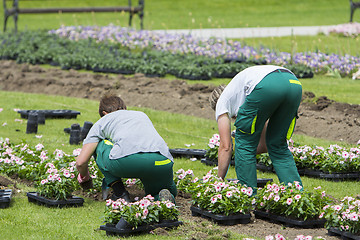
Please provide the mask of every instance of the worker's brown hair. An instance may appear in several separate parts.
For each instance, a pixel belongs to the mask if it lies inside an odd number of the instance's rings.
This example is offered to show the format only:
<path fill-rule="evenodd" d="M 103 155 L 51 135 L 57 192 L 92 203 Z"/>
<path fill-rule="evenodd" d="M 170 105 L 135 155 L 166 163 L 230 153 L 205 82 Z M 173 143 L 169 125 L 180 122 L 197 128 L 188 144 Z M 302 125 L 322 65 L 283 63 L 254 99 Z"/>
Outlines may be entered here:
<path fill-rule="evenodd" d="M 213 93 L 211 93 L 209 98 L 210 106 L 215 112 L 217 102 L 219 98 L 226 86 L 225 85 L 221 85 L 217 87 L 211 92 Z"/>
<path fill-rule="evenodd" d="M 126 106 L 124 102 L 120 97 L 113 94 L 105 94 L 101 99 L 99 105 L 99 113 L 102 118 L 105 115 L 104 112 L 109 113 L 119 110 L 126 110 Z"/>

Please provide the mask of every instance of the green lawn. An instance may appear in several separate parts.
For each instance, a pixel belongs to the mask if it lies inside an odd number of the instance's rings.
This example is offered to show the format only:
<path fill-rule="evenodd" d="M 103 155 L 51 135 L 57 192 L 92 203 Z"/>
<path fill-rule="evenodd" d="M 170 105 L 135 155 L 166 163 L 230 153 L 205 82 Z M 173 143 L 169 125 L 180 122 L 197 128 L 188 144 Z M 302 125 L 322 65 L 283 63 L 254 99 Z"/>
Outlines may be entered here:
<path fill-rule="evenodd" d="M 333 25 L 348 22 L 350 17 L 350 8 L 349 1 L 345 0 L 307 0 L 299 1 L 293 0 L 287 1 L 265 0 L 229 0 L 225 1 L 219 0 L 199 0 L 195 1 L 189 0 L 176 1 L 170 0 L 145 0 L 145 29 L 175 29 L 220 28 L 257 27 L 292 26 Z M 107 25 L 111 23 L 126 26 L 128 25 L 128 13 L 71 13 L 65 14 L 43 14 L 39 15 L 29 14 L 24 14 L 19 16 L 19 29 L 56 28 L 63 24 L 68 25 Z M 68 0 L 56 1 L 41 0 L 29 1 L 24 1 L 20 0 L 20 7 L 49 7 L 66 6 L 71 7 L 94 6 L 112 6 L 127 5 L 128 1 L 124 0 L 117 1 L 113 0 L 103 1 L 99 5 L 99 1 L 91 0 L 72 1 Z M 139 19 L 137 15 L 134 18 L 134 27 L 139 28 Z M 359 13 L 355 11 L 354 21 L 359 21 L 360 17 Z M 0 15 L 3 16 L 3 7 L 1 4 Z M 10 19 L 8 24 L 12 27 L 14 22 Z M 137 4 L 137 0 L 133 0 L 133 5 Z M 11 1 L 7 1 L 10 7 Z"/>

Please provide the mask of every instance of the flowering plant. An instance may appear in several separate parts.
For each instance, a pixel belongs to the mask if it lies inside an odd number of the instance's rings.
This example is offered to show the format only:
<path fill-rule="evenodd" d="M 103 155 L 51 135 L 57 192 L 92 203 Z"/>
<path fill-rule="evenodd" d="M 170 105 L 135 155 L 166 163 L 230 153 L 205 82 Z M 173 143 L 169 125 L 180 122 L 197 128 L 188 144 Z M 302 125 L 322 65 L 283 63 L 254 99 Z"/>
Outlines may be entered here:
<path fill-rule="evenodd" d="M 326 148 L 319 146 L 309 146 L 305 145 L 301 146 L 297 144 L 290 140 L 289 143 L 289 149 L 293 155 L 296 165 L 299 170 L 304 168 L 318 170 L 328 173 L 343 173 L 356 172 L 360 171 L 360 147 L 342 147 L 338 145 L 331 145 Z M 272 163 L 267 153 L 257 156 L 257 161 L 266 165 L 267 166 L 272 166 Z"/>
<path fill-rule="evenodd" d="M 294 182 L 293 184 L 289 183 L 288 185 L 281 184 L 279 185 L 275 183 L 266 185 L 264 188 L 259 188 L 257 192 L 256 202 L 256 209 L 269 212 L 276 214 L 283 215 L 295 218 L 304 220 L 311 219 L 317 219 L 321 213 L 323 207 L 331 202 L 331 199 L 326 195 L 324 191 L 321 192 L 321 187 L 315 188 L 315 192 L 306 191 L 302 187 L 298 182 Z"/>
<path fill-rule="evenodd" d="M 196 187 L 195 183 L 199 180 L 198 177 L 195 177 L 194 179 L 194 174 L 192 170 L 190 169 L 189 168 L 186 172 L 184 169 L 178 169 L 180 170 L 176 171 L 175 176 L 174 183 L 175 181 L 178 190 L 181 191 L 189 193 L 193 192 L 195 187 Z"/>
<path fill-rule="evenodd" d="M 235 181 L 225 182 L 220 178 L 212 174 L 211 169 L 202 179 L 195 182 L 196 186 L 192 193 L 193 204 L 203 209 L 208 210 L 214 213 L 219 213 L 227 216 L 233 214 L 239 214 L 237 213 L 245 214 L 249 213 L 252 207 L 252 196 L 251 198 L 253 192 L 252 188 L 242 186 Z"/>
<path fill-rule="evenodd" d="M 177 220 L 179 212 L 174 203 L 167 201 L 154 201 L 154 199 L 151 195 L 147 195 L 147 196 L 140 200 L 135 202 L 129 203 L 120 198 L 119 200 L 113 201 L 110 199 L 106 200 L 105 215 L 105 223 L 116 224 L 122 218 L 129 224 L 135 228 L 142 224 L 150 224 L 158 222 L 165 220 Z"/>
<path fill-rule="evenodd" d="M 331 173 L 334 172 L 355 172 L 360 170 L 360 148 L 355 147 L 349 148 L 341 147 L 337 145 L 331 145 L 326 149 L 318 146 L 312 147 L 304 145 L 306 146 L 291 147 L 293 146 L 289 147 L 294 156 L 295 161 L 297 166 L 309 168 L 314 169 L 318 169 L 322 171 Z"/>
<path fill-rule="evenodd" d="M 72 192 L 76 189 L 75 169 L 74 164 L 76 162 L 72 162 L 70 167 L 66 168 L 62 168 L 58 171 L 52 163 L 45 164 L 48 168 L 46 178 L 42 179 L 38 185 L 37 188 L 38 193 L 43 196 L 50 199 L 62 200 L 66 200 L 68 198 L 72 196 Z"/>
<path fill-rule="evenodd" d="M 355 199 L 351 197 L 346 197 L 341 200 L 340 204 L 329 205 L 323 206 L 323 211 L 319 217 L 324 218 L 328 221 L 324 224 L 326 228 L 334 227 L 342 231 L 346 231 L 357 234 L 360 233 L 360 220 L 359 222 L 360 214 L 360 199 Z"/>
<path fill-rule="evenodd" d="M 219 134 L 215 134 L 209 139 L 208 148 L 208 149 L 205 155 L 207 158 L 212 159 L 218 159 L 218 151 L 220 144 L 220 136 Z M 235 153 L 233 150 L 232 155 L 232 159 L 234 159 L 234 155 Z M 233 146 L 234 144 L 234 137 L 233 139 Z"/>

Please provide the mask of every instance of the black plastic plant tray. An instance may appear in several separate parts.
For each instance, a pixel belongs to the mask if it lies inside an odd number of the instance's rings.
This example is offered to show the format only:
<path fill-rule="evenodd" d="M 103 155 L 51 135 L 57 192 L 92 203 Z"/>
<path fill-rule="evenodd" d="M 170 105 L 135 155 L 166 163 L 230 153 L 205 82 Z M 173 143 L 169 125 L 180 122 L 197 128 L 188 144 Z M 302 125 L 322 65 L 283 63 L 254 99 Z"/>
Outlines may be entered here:
<path fill-rule="evenodd" d="M 273 179 L 269 178 L 258 178 L 257 181 L 257 185 L 258 189 L 259 187 L 263 188 L 268 182 L 273 182 Z M 227 181 L 236 181 L 239 179 L 227 179 Z"/>
<path fill-rule="evenodd" d="M 339 181 L 347 179 L 351 180 L 358 179 L 360 178 L 360 174 L 359 172 L 347 173 L 328 173 L 320 171 L 321 170 L 306 169 L 304 173 L 304 175 L 309 177 L 313 177 L 331 180 L 335 181 Z"/>
<path fill-rule="evenodd" d="M 154 224 L 149 225 L 137 226 L 139 227 L 133 229 L 131 228 L 126 228 L 122 229 L 116 228 L 116 225 L 107 223 L 106 225 L 102 225 L 100 226 L 100 230 L 104 230 L 106 231 L 106 235 L 131 235 L 135 234 L 146 233 L 151 231 L 157 228 L 173 228 L 183 224 L 183 222 L 179 221 L 165 221 L 167 222 L 162 222 Z"/>
<path fill-rule="evenodd" d="M 251 215 L 249 214 L 239 214 L 231 215 L 227 216 L 219 214 L 215 214 L 209 211 L 201 209 L 201 208 L 195 206 L 191 206 L 190 209 L 192 212 L 192 216 L 199 216 L 207 219 L 211 219 L 212 221 L 222 225 L 228 225 L 245 224 L 250 223 Z"/>
<path fill-rule="evenodd" d="M 266 166 L 265 164 L 261 163 L 257 163 L 256 166 L 257 169 L 264 172 L 274 172 L 274 170 L 272 166 Z"/>
<path fill-rule="evenodd" d="M 12 190 L 10 189 L 3 189 L 1 190 L 0 191 L 0 209 L 6 208 L 10 206 L 11 198 L 12 194 Z"/>
<path fill-rule="evenodd" d="M 40 205 L 44 205 L 48 207 L 76 207 L 83 206 L 84 200 L 83 198 L 79 197 L 73 196 L 69 199 L 65 200 L 56 200 L 48 199 L 39 195 L 37 192 L 28 192 L 27 194 L 29 203 L 30 202 L 33 202 L 38 204 Z"/>
<path fill-rule="evenodd" d="M 201 159 L 201 163 L 203 163 L 207 165 L 213 166 L 217 166 L 218 164 L 218 163 L 217 159 L 211 159 L 207 157 Z M 235 166 L 235 161 L 233 160 L 231 160 L 230 164 L 231 166 Z"/>
<path fill-rule="evenodd" d="M 174 149 L 169 149 L 173 157 L 188 157 L 188 158 L 192 157 L 203 158 L 205 155 L 207 151 L 203 149 L 195 149 L 181 148 L 178 148 Z"/>
<path fill-rule="evenodd" d="M 201 160 L 201 164 L 202 163 L 209 166 L 217 166 L 217 161 L 215 161 L 211 159 L 206 158 L 202 158 Z"/>
<path fill-rule="evenodd" d="M 297 220 L 290 218 L 274 214 L 271 213 L 258 210 L 254 210 L 254 214 L 256 218 L 267 220 L 269 220 L 272 222 L 284 224 L 286 226 L 292 227 L 309 228 L 323 228 L 326 221 L 325 219 L 305 220 L 307 221 L 301 220 Z"/>
<path fill-rule="evenodd" d="M 338 236 L 342 238 L 340 239 L 356 240 L 360 240 L 360 235 L 356 235 L 352 233 L 346 231 L 342 231 L 336 228 L 331 227 L 331 228 L 328 229 L 328 235 L 333 236 Z"/>
<path fill-rule="evenodd" d="M 45 118 L 76 118 L 80 113 L 80 112 L 72 110 L 20 110 L 17 112 L 21 114 L 21 118 L 23 118 L 27 119 L 29 114 L 31 113 L 44 112 L 45 116 Z"/>

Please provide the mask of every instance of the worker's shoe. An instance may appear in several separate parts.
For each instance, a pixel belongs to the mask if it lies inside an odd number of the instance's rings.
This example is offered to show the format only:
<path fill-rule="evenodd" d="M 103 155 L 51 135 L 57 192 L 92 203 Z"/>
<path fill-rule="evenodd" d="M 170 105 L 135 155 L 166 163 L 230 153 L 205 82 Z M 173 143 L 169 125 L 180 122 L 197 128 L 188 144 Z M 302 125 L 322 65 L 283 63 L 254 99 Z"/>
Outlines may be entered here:
<path fill-rule="evenodd" d="M 159 193 L 159 200 L 162 201 L 169 201 L 175 204 L 175 199 L 173 195 L 172 195 L 168 189 L 162 189 Z"/>

